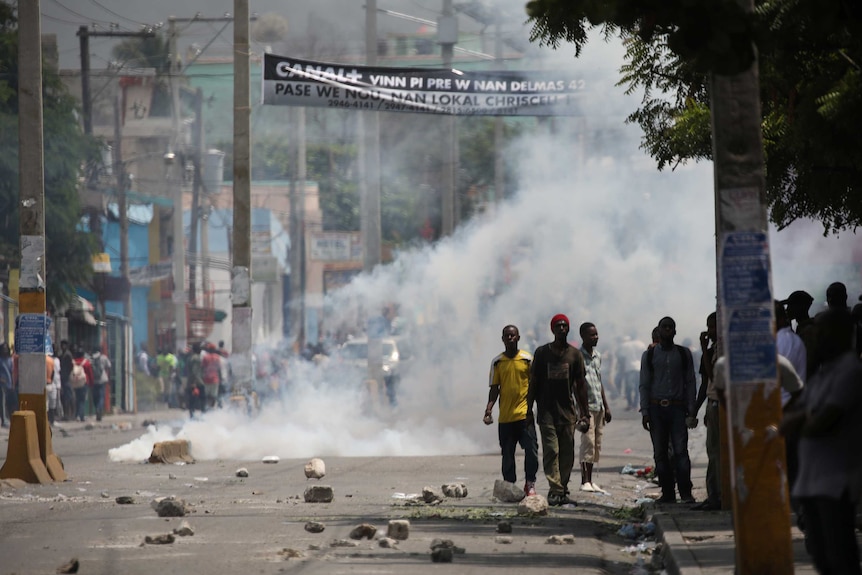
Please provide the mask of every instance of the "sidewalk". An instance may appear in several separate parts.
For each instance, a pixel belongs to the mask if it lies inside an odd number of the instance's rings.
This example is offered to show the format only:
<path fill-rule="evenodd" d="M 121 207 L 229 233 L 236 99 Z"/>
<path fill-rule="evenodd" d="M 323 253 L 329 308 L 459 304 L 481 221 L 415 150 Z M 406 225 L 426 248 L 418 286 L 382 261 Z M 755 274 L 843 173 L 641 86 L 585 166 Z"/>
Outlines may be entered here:
<path fill-rule="evenodd" d="M 728 511 L 693 511 L 688 504 L 677 503 L 670 505 L 657 505 L 653 515 L 657 531 L 657 539 L 664 542 L 665 568 L 669 574 L 688 575 L 725 575 L 735 572 L 735 546 L 732 513 Z M 694 432 L 689 442 L 692 465 L 692 480 L 695 485 L 694 494 L 698 501 L 705 499 L 705 473 L 707 461 L 700 434 Z M 816 575 L 816 571 L 805 549 L 803 534 L 796 528 L 795 521 L 791 532 L 794 560 L 794 574 L 799 575 Z"/>

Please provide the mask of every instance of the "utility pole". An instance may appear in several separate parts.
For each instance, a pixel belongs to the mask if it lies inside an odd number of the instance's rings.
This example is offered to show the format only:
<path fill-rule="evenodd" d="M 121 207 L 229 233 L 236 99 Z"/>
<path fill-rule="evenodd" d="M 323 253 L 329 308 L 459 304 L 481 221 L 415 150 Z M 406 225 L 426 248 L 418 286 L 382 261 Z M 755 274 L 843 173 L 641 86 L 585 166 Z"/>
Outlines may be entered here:
<path fill-rule="evenodd" d="M 441 236 L 448 236 L 453 233 L 456 221 L 456 181 L 455 174 L 457 167 L 457 143 L 456 120 L 454 114 L 444 117 L 444 150 L 443 183 L 441 207 L 442 211 L 442 225 Z M 452 68 L 454 46 L 457 42 L 458 34 L 457 18 L 454 13 L 452 0 L 443 0 L 443 8 L 442 15 L 438 20 L 438 31 L 437 42 L 441 45 L 443 68 L 448 69 Z"/>
<path fill-rule="evenodd" d="M 503 145 L 503 117 L 499 116 L 495 116 L 494 121 L 494 182 L 495 192 L 494 197 L 495 205 L 495 209 L 498 209 L 504 197 L 504 174 L 502 149 Z M 494 22 L 495 28 L 495 69 L 499 71 L 503 69 L 503 57 L 501 27 L 501 18 L 499 13 L 496 13 Z"/>
<path fill-rule="evenodd" d="M 793 573 L 793 555 L 784 441 L 778 431 L 781 414 L 780 389 L 777 383 L 775 342 L 773 333 L 774 311 L 771 291 L 765 175 L 761 128 L 758 63 L 756 57 L 748 69 L 733 75 L 711 74 L 710 83 L 714 163 L 716 231 L 718 242 L 719 327 L 727 359 L 728 391 L 727 427 L 729 431 L 731 492 L 736 543 L 736 572 L 740 575 L 775 575 Z M 738 0 L 743 9 L 750 13 L 754 11 L 754 0 Z"/>
<path fill-rule="evenodd" d="M 173 196 L 173 296 L 175 323 L 175 347 L 182 352 L 187 346 L 188 329 L 187 324 L 187 309 L 185 288 L 186 278 L 185 243 L 184 239 L 182 179 L 181 175 L 182 165 L 179 153 L 180 130 L 179 63 L 177 48 L 176 18 L 169 17 L 169 56 L 170 84 L 172 100 L 172 129 L 170 149 L 165 156 L 168 172 L 169 185 L 174 185 Z"/>
<path fill-rule="evenodd" d="M 120 228 L 120 266 L 121 276 L 128 285 L 129 273 L 129 247 L 128 243 L 129 225 L 127 205 L 126 182 L 126 176 L 122 156 L 122 135 L 121 131 L 123 116 L 123 90 L 119 89 L 116 96 L 114 110 L 114 139 L 113 156 L 118 199 L 119 222 Z M 123 314 L 129 324 L 132 324 L 131 286 L 123 296 Z"/>
<path fill-rule="evenodd" d="M 293 131 L 297 136 L 291 143 L 289 153 L 291 157 L 290 163 L 292 176 L 290 188 L 289 208 L 290 212 L 290 268 L 289 330 L 297 352 L 302 351 L 304 345 L 305 323 L 305 268 L 304 247 L 305 215 L 306 147 L 306 125 L 305 108 L 299 107 L 292 110 L 291 116 L 296 125 Z"/>
<path fill-rule="evenodd" d="M 361 232 L 364 249 L 363 270 L 368 273 L 381 263 L 381 214 L 380 197 L 381 189 L 380 166 L 380 151 L 379 112 L 362 112 L 360 116 L 363 137 L 364 157 L 363 165 L 365 172 L 363 179 L 364 187 L 362 198 L 362 223 Z M 365 40 L 366 62 L 367 66 L 377 66 L 377 15 L 376 0 L 366 1 L 366 35 Z"/>
<path fill-rule="evenodd" d="M 213 18 L 197 16 L 184 18 L 169 17 L 170 84 L 172 101 L 172 144 L 165 160 L 169 162 L 169 173 L 173 173 L 175 187 L 174 194 L 174 251 L 173 255 L 174 277 L 174 292 L 173 297 L 175 312 L 176 348 L 183 350 L 187 345 L 188 330 L 187 323 L 187 303 L 185 270 L 186 264 L 184 238 L 182 194 L 182 162 L 176 161 L 182 157 L 180 146 L 180 129 L 181 111 L 179 77 L 182 65 L 177 50 L 177 23 L 191 23 L 195 22 L 208 23 L 234 21 L 234 17 L 229 15 Z M 190 238 L 190 244 L 197 241 L 197 219 L 199 215 L 193 210 L 189 216 L 194 225 L 194 232 Z M 194 283 L 188 287 L 190 298 L 194 299 Z M 246 84 L 248 81 L 248 73 L 246 73 Z M 200 169 L 199 163 L 195 171 Z M 194 181 L 198 181 L 197 174 Z"/>
<path fill-rule="evenodd" d="M 19 119 L 19 226 L 21 257 L 19 297 L 19 315 L 17 319 L 15 344 L 18 355 L 19 391 L 19 409 L 12 416 L 6 460 L 0 472 L 0 478 L 16 478 L 32 483 L 45 483 L 65 480 L 66 476 L 59 458 L 53 453 L 50 429 L 48 425 L 45 384 L 46 366 L 46 347 L 50 340 L 46 301 L 44 156 L 42 99 L 40 1 L 32 0 L 18 5 L 19 46 L 18 63 L 19 74 L 18 91 Z"/>
<path fill-rule="evenodd" d="M 193 258 L 189 270 L 188 300 L 192 305 L 196 305 L 196 286 L 197 276 L 196 272 L 199 261 L 197 254 L 197 245 L 200 196 L 202 184 L 202 177 L 204 136 L 202 116 L 203 110 L 203 91 L 199 87 L 195 92 L 194 97 L 195 129 L 193 141 L 194 149 L 193 156 L 194 174 L 190 225 L 189 252 Z M 206 245 L 202 232 L 201 240 L 202 248 Z M 203 290 L 207 289 L 204 284 Z"/>
<path fill-rule="evenodd" d="M 248 0 L 234 0 L 234 115 L 233 200 L 233 230 L 231 284 L 232 312 L 232 344 L 231 365 L 237 389 L 249 390 L 251 386 L 252 307 L 251 294 L 251 245 L 250 175 L 251 163 L 250 130 L 249 43 L 249 9 Z"/>

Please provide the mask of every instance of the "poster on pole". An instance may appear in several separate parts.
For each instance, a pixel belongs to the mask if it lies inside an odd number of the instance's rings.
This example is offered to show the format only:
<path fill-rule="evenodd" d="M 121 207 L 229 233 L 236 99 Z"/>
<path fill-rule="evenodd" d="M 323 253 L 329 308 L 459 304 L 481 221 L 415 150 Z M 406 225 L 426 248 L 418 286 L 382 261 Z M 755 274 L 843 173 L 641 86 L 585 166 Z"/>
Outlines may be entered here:
<path fill-rule="evenodd" d="M 318 62 L 265 54 L 262 72 L 262 104 L 269 105 L 316 107 L 365 111 L 423 113 L 462 116 L 581 116 L 579 101 L 588 88 L 584 79 L 568 72 L 551 70 L 513 71 L 473 71 L 449 69 L 374 67 Z"/>

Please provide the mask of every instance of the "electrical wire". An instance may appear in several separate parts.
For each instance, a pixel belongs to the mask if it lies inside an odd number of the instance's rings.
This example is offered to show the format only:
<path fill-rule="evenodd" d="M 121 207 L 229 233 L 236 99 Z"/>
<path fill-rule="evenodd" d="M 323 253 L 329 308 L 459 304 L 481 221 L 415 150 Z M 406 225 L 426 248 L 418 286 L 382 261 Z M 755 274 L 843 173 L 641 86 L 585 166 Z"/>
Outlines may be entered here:
<path fill-rule="evenodd" d="M 93 23 L 94 22 L 99 22 L 106 23 L 110 26 L 115 27 L 119 27 L 118 23 L 111 22 L 107 20 L 101 20 L 96 18 L 92 18 L 78 12 L 69 8 L 63 4 L 58 0 L 50 0 L 55 4 L 64 10 L 74 15 L 84 19 L 87 22 Z"/>
<path fill-rule="evenodd" d="M 101 8 L 114 16 L 141 26 L 146 26 L 149 24 L 142 22 L 140 22 L 122 15 L 114 11 L 98 1 L 99 0 L 90 0 L 91 3 Z"/>

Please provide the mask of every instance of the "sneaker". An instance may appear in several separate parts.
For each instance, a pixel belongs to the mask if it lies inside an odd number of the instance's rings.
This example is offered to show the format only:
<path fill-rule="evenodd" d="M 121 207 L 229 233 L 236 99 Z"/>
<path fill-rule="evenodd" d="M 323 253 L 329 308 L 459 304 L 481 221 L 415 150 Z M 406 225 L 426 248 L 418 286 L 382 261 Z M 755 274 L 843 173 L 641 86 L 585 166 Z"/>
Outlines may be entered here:
<path fill-rule="evenodd" d="M 525 496 L 533 496 L 537 494 L 535 488 L 535 482 L 532 482 L 528 481 L 526 482 L 525 483 L 524 490 Z"/>
<path fill-rule="evenodd" d="M 696 502 L 695 498 L 690 494 L 683 496 L 680 497 L 682 503 L 692 505 L 690 504 L 695 504 Z"/>
<path fill-rule="evenodd" d="M 657 498 L 656 503 L 664 504 L 665 503 L 675 503 L 676 501 L 675 496 L 673 495 L 663 495 L 658 499 Z"/>
<path fill-rule="evenodd" d="M 586 482 L 581 484 L 579 490 L 585 492 L 595 492 L 596 490 L 593 485 L 589 482 Z"/>

